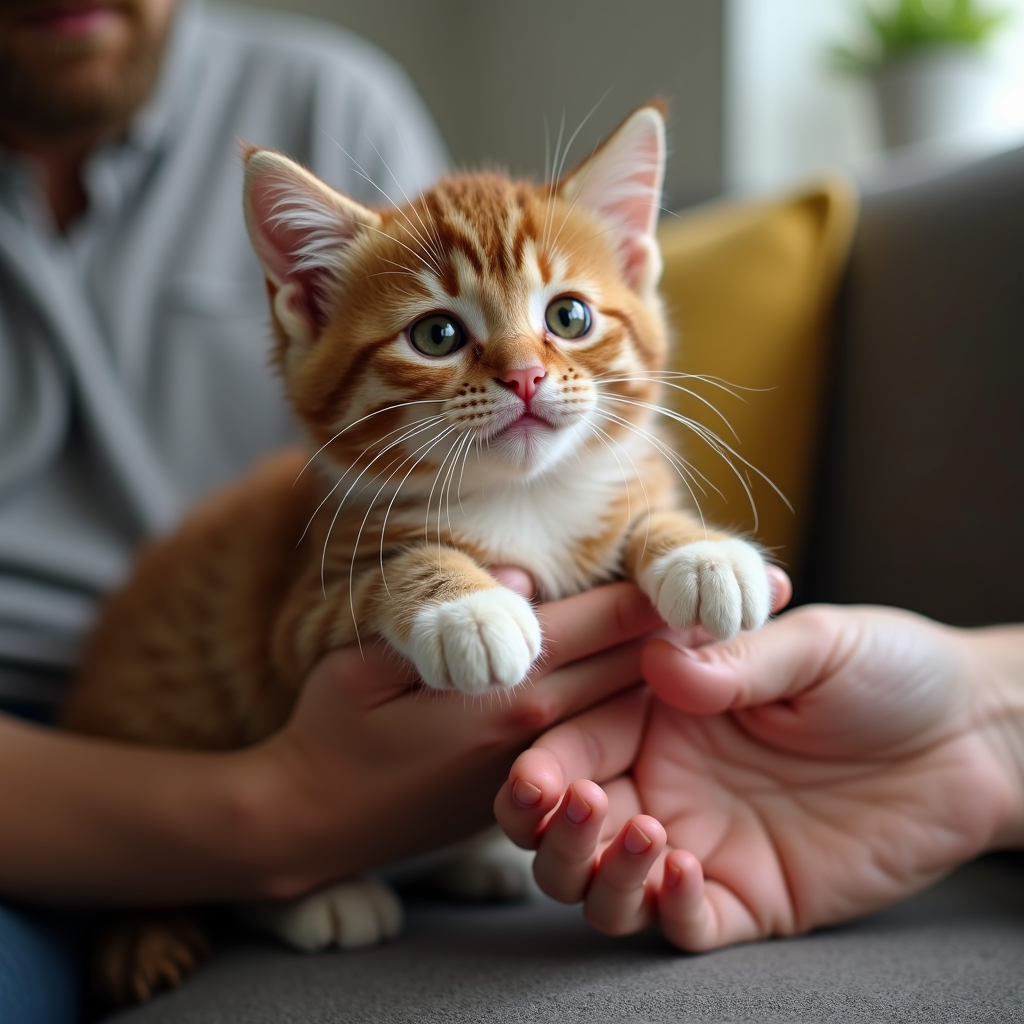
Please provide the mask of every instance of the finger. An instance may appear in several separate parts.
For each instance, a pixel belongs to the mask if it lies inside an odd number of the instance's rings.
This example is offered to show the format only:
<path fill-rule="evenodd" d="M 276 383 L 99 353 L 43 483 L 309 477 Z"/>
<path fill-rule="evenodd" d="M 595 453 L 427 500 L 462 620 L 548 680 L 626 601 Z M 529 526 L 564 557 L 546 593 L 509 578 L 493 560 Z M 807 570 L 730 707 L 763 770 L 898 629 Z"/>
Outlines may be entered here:
<path fill-rule="evenodd" d="M 536 595 L 536 585 L 532 576 L 522 568 L 512 565 L 498 565 L 489 567 L 490 574 L 503 586 L 514 591 L 529 600 Z"/>
<path fill-rule="evenodd" d="M 640 690 L 640 657 L 644 642 L 638 640 L 591 659 L 586 659 L 538 680 L 530 680 L 511 691 L 496 691 L 481 698 L 470 698 L 458 691 L 425 691 L 419 686 L 385 700 L 374 701 L 375 731 L 389 737 L 409 735 L 412 745 L 439 751 L 446 749 L 453 758 L 457 751 L 520 751 L 553 724 L 585 710 L 628 687 Z M 364 706 L 371 703 L 371 695 L 361 699 Z M 495 783 L 493 793 L 501 784 L 500 777 Z"/>
<path fill-rule="evenodd" d="M 546 826 L 533 865 L 534 876 L 541 890 L 554 899 L 568 903 L 579 902 L 585 896 L 597 858 L 597 848 L 602 826 L 607 812 L 607 798 L 599 786 L 587 780 L 578 780 L 569 786 L 559 806 Z"/>
<path fill-rule="evenodd" d="M 557 805 L 565 789 L 564 777 L 559 760 L 551 752 L 541 749 L 531 748 L 520 755 L 513 764 L 508 778 L 499 791 L 494 803 L 495 816 L 499 824 L 513 842 L 525 849 L 535 849 L 540 841 L 545 819 Z"/>
<path fill-rule="evenodd" d="M 566 599 L 541 605 L 537 610 L 544 634 L 543 670 L 547 672 L 642 636 L 661 625 L 661 620 L 646 597 L 634 584 L 622 582 L 600 587 Z"/>
<path fill-rule="evenodd" d="M 645 882 L 666 843 L 665 829 L 655 818 L 645 815 L 636 815 L 629 821 L 603 853 L 586 896 L 584 911 L 587 921 L 599 930 L 612 935 L 629 934 L 649 926 L 655 919 L 655 890 Z"/>
<path fill-rule="evenodd" d="M 727 642 L 686 650 L 660 638 L 647 643 L 641 657 L 642 673 L 653 690 L 668 704 L 689 714 L 712 714 L 797 696 L 828 676 L 856 640 L 856 624 L 826 608 L 801 608 L 779 617 L 758 631 L 741 634 Z"/>
<path fill-rule="evenodd" d="M 650 707 L 651 693 L 647 688 L 638 687 L 603 703 L 549 730 L 535 742 L 534 746 L 548 752 L 556 758 L 564 779 L 586 778 L 601 783 L 620 775 L 632 764 L 638 751 Z"/>
<path fill-rule="evenodd" d="M 761 930 L 746 906 L 730 891 L 718 883 L 705 881 L 701 865 L 694 855 L 684 850 L 672 850 L 666 858 L 662 885 L 658 897 L 658 917 L 663 934 L 673 944 L 686 951 L 698 952 L 759 938 Z"/>
<path fill-rule="evenodd" d="M 773 566 L 766 566 L 766 572 L 769 582 L 771 594 L 771 611 L 775 615 L 787 606 L 792 597 L 792 583 L 788 575 L 780 568 Z"/>

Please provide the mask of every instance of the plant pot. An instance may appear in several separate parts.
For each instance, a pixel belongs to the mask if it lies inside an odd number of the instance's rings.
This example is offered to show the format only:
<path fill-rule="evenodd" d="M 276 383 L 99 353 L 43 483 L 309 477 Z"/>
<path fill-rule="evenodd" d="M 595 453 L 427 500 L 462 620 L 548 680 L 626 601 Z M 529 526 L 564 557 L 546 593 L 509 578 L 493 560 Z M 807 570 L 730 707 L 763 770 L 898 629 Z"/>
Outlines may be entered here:
<path fill-rule="evenodd" d="M 983 54 L 975 48 L 950 46 L 923 51 L 882 66 L 872 77 L 880 114 L 885 144 L 889 148 L 943 138 L 966 138 L 974 135 L 986 115 L 992 92 L 992 78 Z"/>

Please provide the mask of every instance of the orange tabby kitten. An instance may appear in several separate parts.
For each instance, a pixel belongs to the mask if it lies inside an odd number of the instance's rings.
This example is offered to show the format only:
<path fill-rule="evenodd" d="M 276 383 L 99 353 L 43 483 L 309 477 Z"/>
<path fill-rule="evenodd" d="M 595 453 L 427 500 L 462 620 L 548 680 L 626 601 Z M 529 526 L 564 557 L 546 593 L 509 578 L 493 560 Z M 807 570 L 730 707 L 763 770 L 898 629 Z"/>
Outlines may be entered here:
<path fill-rule="evenodd" d="M 129 585 L 111 599 L 89 648 L 64 721 L 73 730 L 166 744 L 219 749 L 252 743 L 284 723 L 306 674 L 327 650 L 377 634 L 413 662 L 427 687 L 477 694 L 521 683 L 543 648 L 532 604 L 496 583 L 487 566 L 514 563 L 533 574 L 541 600 L 558 598 L 624 575 L 638 581 L 671 626 L 701 624 L 714 638 L 761 625 L 769 612 L 769 590 L 761 555 L 747 542 L 710 529 L 675 496 L 676 472 L 652 426 L 667 349 L 666 326 L 656 289 L 661 267 L 655 234 L 665 155 L 663 116 L 651 105 L 636 111 L 593 156 L 554 185 L 535 186 L 492 174 L 454 175 L 402 207 L 370 210 L 335 192 L 278 153 L 249 148 L 245 154 L 245 212 L 252 243 L 265 271 L 276 340 L 275 359 L 316 455 L 283 454 L 197 510 L 174 537 L 145 551 Z M 289 907 L 259 909 L 261 922 L 301 946 L 357 941 L 323 927 L 322 895 Z M 335 909 L 349 899 L 371 907 L 378 923 L 358 940 L 372 941 L 397 929 L 398 904 L 378 883 L 356 882 L 334 889 Z"/>

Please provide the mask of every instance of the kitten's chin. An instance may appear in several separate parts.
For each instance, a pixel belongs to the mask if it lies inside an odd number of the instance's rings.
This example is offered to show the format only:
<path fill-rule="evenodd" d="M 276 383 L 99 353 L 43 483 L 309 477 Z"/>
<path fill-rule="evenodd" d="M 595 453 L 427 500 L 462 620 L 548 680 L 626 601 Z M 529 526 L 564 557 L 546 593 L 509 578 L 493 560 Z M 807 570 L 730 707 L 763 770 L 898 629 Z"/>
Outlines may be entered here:
<path fill-rule="evenodd" d="M 542 474 L 553 467 L 576 448 L 579 430 L 575 427 L 555 427 L 548 423 L 530 416 L 524 416 L 510 426 L 496 433 L 483 444 L 480 454 L 481 461 L 498 470 L 506 478 L 510 475 L 526 479 Z"/>

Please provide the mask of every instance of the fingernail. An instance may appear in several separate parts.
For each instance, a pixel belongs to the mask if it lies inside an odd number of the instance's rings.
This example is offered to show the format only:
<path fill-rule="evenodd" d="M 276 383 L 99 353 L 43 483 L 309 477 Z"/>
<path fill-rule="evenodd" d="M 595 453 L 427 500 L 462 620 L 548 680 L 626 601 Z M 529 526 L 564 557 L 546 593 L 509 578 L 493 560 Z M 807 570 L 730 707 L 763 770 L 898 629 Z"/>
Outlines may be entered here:
<path fill-rule="evenodd" d="M 541 790 L 537 787 L 520 779 L 515 782 L 512 788 L 512 796 L 516 803 L 525 808 L 529 808 L 534 806 L 540 801 L 542 794 Z"/>
<path fill-rule="evenodd" d="M 679 886 L 683 877 L 683 873 L 680 867 L 671 861 L 667 861 L 665 865 L 665 874 L 664 883 L 666 888 L 673 889 Z"/>
<path fill-rule="evenodd" d="M 624 846 L 629 853 L 636 855 L 646 852 L 652 844 L 652 840 L 633 822 L 627 831 L 624 841 Z"/>
<path fill-rule="evenodd" d="M 570 792 L 570 797 L 565 809 L 565 814 L 569 821 L 577 825 L 581 824 L 589 818 L 592 812 L 592 807 L 578 795 L 574 788 Z"/>

